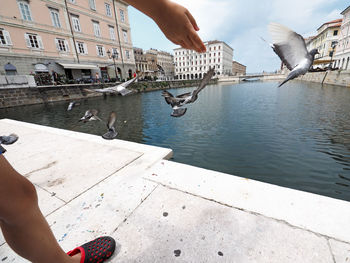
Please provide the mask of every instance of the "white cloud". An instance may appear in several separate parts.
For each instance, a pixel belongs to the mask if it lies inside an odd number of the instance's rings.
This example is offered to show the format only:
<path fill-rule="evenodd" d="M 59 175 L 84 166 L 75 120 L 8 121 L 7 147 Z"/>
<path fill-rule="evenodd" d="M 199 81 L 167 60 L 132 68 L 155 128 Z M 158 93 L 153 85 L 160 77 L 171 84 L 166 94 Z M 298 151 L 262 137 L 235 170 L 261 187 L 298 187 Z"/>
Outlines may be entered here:
<path fill-rule="evenodd" d="M 195 18 L 197 23 L 200 28 L 199 34 L 202 39 L 207 40 L 218 38 L 222 33 L 229 25 L 230 20 L 235 16 L 235 9 L 232 8 L 232 3 L 234 0 L 176 0 L 176 2 L 182 5 L 188 9 Z"/>

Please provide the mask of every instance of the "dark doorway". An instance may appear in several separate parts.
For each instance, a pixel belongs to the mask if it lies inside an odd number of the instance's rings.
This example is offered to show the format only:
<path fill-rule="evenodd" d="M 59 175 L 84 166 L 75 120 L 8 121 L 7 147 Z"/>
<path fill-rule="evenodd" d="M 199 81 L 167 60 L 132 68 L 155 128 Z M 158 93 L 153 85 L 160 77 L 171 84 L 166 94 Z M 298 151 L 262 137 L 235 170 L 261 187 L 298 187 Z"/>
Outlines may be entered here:
<path fill-rule="evenodd" d="M 67 79 L 72 80 L 73 78 L 72 69 L 65 69 L 65 74 Z"/>

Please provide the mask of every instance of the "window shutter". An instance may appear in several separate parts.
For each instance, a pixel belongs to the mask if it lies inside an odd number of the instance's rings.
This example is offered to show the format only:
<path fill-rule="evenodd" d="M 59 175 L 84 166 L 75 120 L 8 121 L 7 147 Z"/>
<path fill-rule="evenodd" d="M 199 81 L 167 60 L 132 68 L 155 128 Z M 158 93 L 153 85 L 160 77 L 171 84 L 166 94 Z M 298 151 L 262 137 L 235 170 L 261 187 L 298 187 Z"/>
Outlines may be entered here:
<path fill-rule="evenodd" d="M 86 43 L 83 43 L 84 49 L 84 53 L 87 54 L 88 54 L 88 51 Z"/>
<path fill-rule="evenodd" d="M 32 47 L 30 41 L 29 37 L 27 33 L 24 34 L 24 35 L 27 47 L 31 48 Z"/>
<path fill-rule="evenodd" d="M 37 36 L 37 38 L 39 46 L 40 49 L 44 49 L 43 43 L 41 37 L 39 36 Z"/>
<path fill-rule="evenodd" d="M 77 42 L 75 42 L 77 52 L 80 54 L 80 51 L 79 46 Z"/>
<path fill-rule="evenodd" d="M 103 55 L 104 57 L 106 54 L 105 47 L 102 47 Z"/>
<path fill-rule="evenodd" d="M 64 42 L 66 49 L 67 54 L 69 51 L 69 46 L 67 41 L 65 39 Z"/>
<path fill-rule="evenodd" d="M 5 38 L 7 46 L 8 45 L 12 45 L 12 43 L 9 32 L 4 30 L 3 29 L 3 34 Z"/>
<path fill-rule="evenodd" d="M 59 52 L 60 50 L 58 39 L 55 38 L 55 42 L 56 48 Z"/>
<path fill-rule="evenodd" d="M 100 56 L 98 48 L 98 46 L 96 46 L 96 52 L 97 56 Z"/>

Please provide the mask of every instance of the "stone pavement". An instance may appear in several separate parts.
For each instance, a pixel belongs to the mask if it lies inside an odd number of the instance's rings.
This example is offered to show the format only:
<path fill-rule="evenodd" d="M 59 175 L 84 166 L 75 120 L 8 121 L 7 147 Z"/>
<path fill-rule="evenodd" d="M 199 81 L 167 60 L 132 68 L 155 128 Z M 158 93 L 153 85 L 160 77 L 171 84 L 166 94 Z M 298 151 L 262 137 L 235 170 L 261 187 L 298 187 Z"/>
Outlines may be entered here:
<path fill-rule="evenodd" d="M 20 137 L 17 143 L 7 147 L 6 157 L 16 169 L 34 183 L 38 191 L 40 206 L 59 242 L 66 251 L 100 235 L 112 235 L 120 245 L 117 252 L 109 262 L 342 262 L 350 262 L 350 203 L 343 201 L 259 182 L 165 160 L 171 158 L 172 150 L 119 140 L 107 141 L 98 136 L 68 131 L 9 120 L 0 120 L 0 134 L 17 133 Z M 0 239 L 0 262 L 28 262 L 12 252 L 1 236 Z"/>

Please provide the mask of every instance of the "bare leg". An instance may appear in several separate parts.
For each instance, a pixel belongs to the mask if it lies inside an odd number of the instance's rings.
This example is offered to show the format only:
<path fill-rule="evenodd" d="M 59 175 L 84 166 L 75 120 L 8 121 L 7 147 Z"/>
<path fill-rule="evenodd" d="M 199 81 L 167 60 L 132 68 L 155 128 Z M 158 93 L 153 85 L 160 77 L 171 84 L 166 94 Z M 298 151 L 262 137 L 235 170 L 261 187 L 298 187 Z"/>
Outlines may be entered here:
<path fill-rule="evenodd" d="M 27 179 L 16 172 L 2 155 L 0 155 L 0 226 L 4 236 L 9 246 L 19 255 L 35 263 L 71 263 L 80 263 L 80 254 L 73 257 L 68 256 L 61 248 L 55 238 L 47 222 L 39 209 L 37 196 L 35 188 Z"/>

